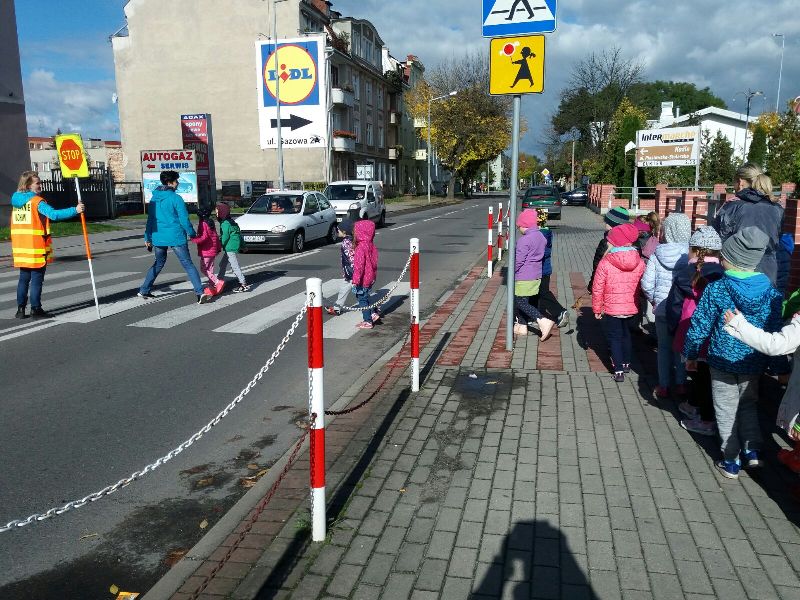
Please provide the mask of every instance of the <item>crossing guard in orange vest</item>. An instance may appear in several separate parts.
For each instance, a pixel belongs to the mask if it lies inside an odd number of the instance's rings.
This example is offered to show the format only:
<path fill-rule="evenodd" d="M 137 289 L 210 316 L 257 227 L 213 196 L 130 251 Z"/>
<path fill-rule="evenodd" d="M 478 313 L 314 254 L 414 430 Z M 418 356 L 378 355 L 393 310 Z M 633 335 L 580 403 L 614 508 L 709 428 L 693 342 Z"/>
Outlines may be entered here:
<path fill-rule="evenodd" d="M 14 267 L 21 269 L 17 290 L 17 311 L 15 317 L 21 319 L 27 318 L 26 307 L 30 289 L 31 316 L 35 318 L 48 318 L 52 316 L 41 308 L 41 293 L 46 267 L 53 259 L 53 254 L 50 233 L 50 221 L 57 221 L 71 218 L 83 212 L 85 206 L 80 203 L 74 207 L 59 210 L 52 207 L 40 196 L 42 185 L 37 173 L 33 171 L 26 171 L 21 174 L 17 190 L 12 196 L 11 202 L 12 206 L 10 233 Z"/>

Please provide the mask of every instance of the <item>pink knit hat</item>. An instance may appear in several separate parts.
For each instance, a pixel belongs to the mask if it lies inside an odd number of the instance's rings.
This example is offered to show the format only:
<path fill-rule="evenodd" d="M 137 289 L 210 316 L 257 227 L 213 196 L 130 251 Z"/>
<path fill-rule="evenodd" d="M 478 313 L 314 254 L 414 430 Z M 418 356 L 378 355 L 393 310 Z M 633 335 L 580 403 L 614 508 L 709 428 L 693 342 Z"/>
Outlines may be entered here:
<path fill-rule="evenodd" d="M 637 229 L 637 231 L 642 232 L 650 232 L 651 228 L 649 224 L 639 219 L 634 220 L 634 224 Z"/>
<path fill-rule="evenodd" d="M 536 227 L 538 223 L 538 214 L 535 210 L 529 209 L 524 209 L 521 213 L 516 219 L 516 223 L 517 227 L 526 228 Z"/>
<path fill-rule="evenodd" d="M 632 245 L 638 238 L 638 232 L 634 224 L 624 224 L 613 227 L 609 232 L 607 238 L 608 242 L 613 246 L 618 247 Z"/>

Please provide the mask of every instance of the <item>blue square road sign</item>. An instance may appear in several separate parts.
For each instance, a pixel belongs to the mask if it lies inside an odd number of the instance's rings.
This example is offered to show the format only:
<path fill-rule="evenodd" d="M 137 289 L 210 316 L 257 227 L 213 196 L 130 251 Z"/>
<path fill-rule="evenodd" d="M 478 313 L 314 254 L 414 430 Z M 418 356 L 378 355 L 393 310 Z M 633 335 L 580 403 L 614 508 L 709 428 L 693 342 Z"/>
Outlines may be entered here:
<path fill-rule="evenodd" d="M 553 32 L 556 28 L 556 8 L 557 0 L 483 0 L 482 25 L 482 37 L 496 37 Z"/>

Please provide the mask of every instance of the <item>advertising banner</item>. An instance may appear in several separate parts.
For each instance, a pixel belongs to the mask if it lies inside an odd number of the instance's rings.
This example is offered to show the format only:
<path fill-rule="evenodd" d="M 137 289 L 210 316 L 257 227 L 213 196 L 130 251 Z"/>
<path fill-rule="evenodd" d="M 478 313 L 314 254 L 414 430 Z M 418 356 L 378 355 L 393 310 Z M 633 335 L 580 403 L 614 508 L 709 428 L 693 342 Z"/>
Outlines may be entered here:
<path fill-rule="evenodd" d="M 645 130 L 637 131 L 636 156 L 636 165 L 640 167 L 683 166 L 695 166 L 699 164 L 700 148 L 700 128 L 696 126 L 682 127 Z"/>
<path fill-rule="evenodd" d="M 277 45 L 273 42 L 256 41 L 257 83 L 260 138 L 261 149 L 277 147 L 278 107 L 278 98 L 280 98 L 280 122 L 283 148 L 327 147 L 326 81 L 324 52 L 325 48 L 325 36 L 304 36 L 306 37 L 277 40 Z"/>
<path fill-rule="evenodd" d="M 176 191 L 187 204 L 198 204 L 198 178 L 196 172 L 180 172 L 179 184 Z M 152 197 L 153 192 L 161 183 L 159 178 L 160 172 L 144 172 L 142 175 L 142 187 L 145 203 L 149 202 Z"/>
<path fill-rule="evenodd" d="M 196 163 L 196 154 L 194 150 L 182 149 L 174 150 L 145 150 L 141 151 L 142 187 L 145 202 L 149 202 L 153 192 L 160 184 L 160 172 L 168 170 L 179 172 L 179 185 L 176 191 L 186 203 L 197 204 L 199 199 L 199 180 Z"/>
<path fill-rule="evenodd" d="M 200 187 L 200 199 L 205 202 L 211 186 L 211 160 L 210 120 L 210 116 L 205 113 L 187 115 L 181 115 L 181 135 L 184 149 L 193 150 L 197 161 L 197 182 Z"/>

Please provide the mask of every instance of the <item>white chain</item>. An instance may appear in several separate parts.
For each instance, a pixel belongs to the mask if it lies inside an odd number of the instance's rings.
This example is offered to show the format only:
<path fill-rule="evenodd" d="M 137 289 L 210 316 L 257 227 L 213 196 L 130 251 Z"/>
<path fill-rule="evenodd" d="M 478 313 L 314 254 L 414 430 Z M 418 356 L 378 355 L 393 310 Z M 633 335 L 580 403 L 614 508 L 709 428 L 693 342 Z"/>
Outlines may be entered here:
<path fill-rule="evenodd" d="M 38 521 L 42 521 L 103 498 L 125 487 L 164 464 L 188 448 L 206 434 L 233 410 L 252 389 L 270 368 L 295 332 L 307 311 L 309 307 L 305 304 L 283 338 L 265 364 L 241 392 L 220 412 L 213 419 L 197 432 L 173 450 L 142 469 L 119 481 L 79 500 L 72 501 L 62 506 L 52 508 L 45 512 L 31 515 L 24 519 L 12 520 L 4 526 L 0 526 L 0 533 L 26 526 Z"/>
<path fill-rule="evenodd" d="M 358 311 L 369 310 L 377 308 L 386 303 L 402 281 L 410 265 L 413 253 L 411 253 L 401 273 L 398 277 L 393 286 L 388 290 L 384 296 L 374 303 L 368 306 L 361 306 L 357 304 L 351 306 L 341 307 L 341 312 Z"/>

